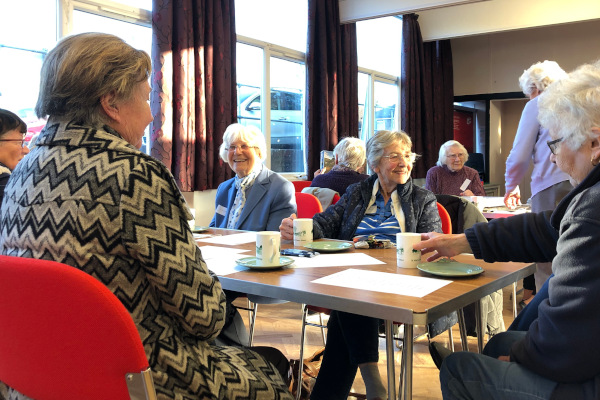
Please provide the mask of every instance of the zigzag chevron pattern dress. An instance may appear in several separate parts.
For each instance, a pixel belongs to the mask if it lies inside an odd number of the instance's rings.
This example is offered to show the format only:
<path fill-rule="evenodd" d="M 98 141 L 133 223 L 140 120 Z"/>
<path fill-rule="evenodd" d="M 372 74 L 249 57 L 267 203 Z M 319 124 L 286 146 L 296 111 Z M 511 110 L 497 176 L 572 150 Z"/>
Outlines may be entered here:
<path fill-rule="evenodd" d="M 208 269 L 194 240 L 187 221 L 191 214 L 169 171 L 158 161 L 134 148 L 108 127 L 98 130 L 51 120 L 38 139 L 37 145 L 15 170 L 6 188 L 0 223 L 0 249 L 2 254 L 53 260 L 78 268 L 94 276 L 114 292 L 133 316 L 146 350 L 160 399 L 292 399 L 291 395 L 276 369 L 254 352 L 242 348 L 213 346 L 208 343 L 217 336 L 224 323 L 225 297 L 218 279 Z M 23 398 L 0 384 L 0 398 Z"/>

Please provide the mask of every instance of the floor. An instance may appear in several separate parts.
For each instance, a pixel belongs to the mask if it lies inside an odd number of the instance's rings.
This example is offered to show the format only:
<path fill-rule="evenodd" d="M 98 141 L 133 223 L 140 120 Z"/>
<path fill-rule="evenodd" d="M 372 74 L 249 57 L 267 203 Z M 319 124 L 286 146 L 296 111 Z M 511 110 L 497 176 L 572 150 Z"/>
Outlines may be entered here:
<path fill-rule="evenodd" d="M 254 345 L 268 345 L 278 348 L 290 359 L 299 358 L 299 351 L 301 324 L 301 306 L 296 303 L 288 303 L 259 306 L 256 322 Z M 442 398 L 439 383 L 438 371 L 429 354 L 427 337 L 421 337 L 414 342 L 414 350 L 413 400 L 437 400 Z M 307 345 L 305 349 L 305 359 L 323 346 L 320 329 L 308 326 L 307 331 Z M 511 299 L 512 291 L 512 286 L 504 289 L 504 314 L 505 326 L 509 326 L 513 319 L 512 303 Z M 387 381 L 385 340 L 381 338 L 379 369 L 385 385 Z M 353 391 L 357 393 L 365 393 L 364 386 L 359 372 L 354 382 Z M 453 332 L 456 351 L 461 349 L 458 325 L 454 325 Z M 448 345 L 448 334 L 440 334 L 434 340 Z M 469 337 L 469 348 L 473 351 L 477 345 L 476 338 Z M 401 352 L 395 351 L 397 381 L 399 370 L 398 368 Z M 248 312 L 240 311 L 247 325 Z M 517 303 L 520 299 L 521 295 L 517 293 Z M 244 301 L 238 298 L 237 302 Z M 416 332 L 420 327 L 415 327 Z"/>

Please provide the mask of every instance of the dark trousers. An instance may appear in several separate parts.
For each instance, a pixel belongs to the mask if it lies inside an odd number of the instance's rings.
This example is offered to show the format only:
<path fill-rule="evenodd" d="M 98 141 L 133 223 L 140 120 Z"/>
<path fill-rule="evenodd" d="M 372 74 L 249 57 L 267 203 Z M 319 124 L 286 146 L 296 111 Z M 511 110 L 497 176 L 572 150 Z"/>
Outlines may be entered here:
<path fill-rule="evenodd" d="M 346 400 L 356 375 L 359 364 L 370 362 L 378 362 L 379 358 L 378 331 L 379 319 L 336 311 L 332 311 L 328 324 L 327 341 L 321 367 L 311 395 L 311 400 Z"/>

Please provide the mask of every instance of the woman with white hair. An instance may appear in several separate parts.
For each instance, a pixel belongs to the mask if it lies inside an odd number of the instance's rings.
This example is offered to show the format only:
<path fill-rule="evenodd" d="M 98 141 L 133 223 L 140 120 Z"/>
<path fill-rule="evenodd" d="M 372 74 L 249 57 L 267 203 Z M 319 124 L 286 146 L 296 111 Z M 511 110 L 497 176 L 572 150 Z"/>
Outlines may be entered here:
<path fill-rule="evenodd" d="M 315 176 L 310 187 L 328 188 L 342 195 L 346 192 L 349 185 L 368 179 L 368 175 L 364 174 L 365 169 L 366 153 L 365 145 L 362 139 L 346 137 L 337 144 L 333 151 L 335 164 L 329 172 Z"/>
<path fill-rule="evenodd" d="M 565 77 L 565 73 L 555 61 L 545 61 L 534 64 L 524 72 L 519 79 L 519 84 L 523 92 L 530 100 L 525 106 L 521 116 L 512 149 L 506 161 L 505 184 L 505 193 L 504 202 L 507 207 L 514 208 L 520 204 L 520 190 L 518 186 L 529 170 L 530 163 L 533 162 L 533 170 L 531 174 L 531 208 L 533 212 L 539 212 L 547 210 L 553 210 L 560 201 L 572 188 L 569 182 L 569 176 L 550 161 L 550 151 L 546 145 L 549 138 L 548 131 L 542 127 L 538 121 L 538 97 L 552 83 Z M 533 278 L 524 278 L 524 290 L 523 299 L 526 303 L 536 291 L 540 289 L 551 273 L 550 263 L 538 264 Z"/>
<path fill-rule="evenodd" d="M 446 142 L 440 147 L 438 160 L 435 166 L 427 171 L 425 188 L 436 194 L 441 194 L 463 196 L 484 196 L 485 192 L 477 171 L 464 165 L 468 158 L 468 153 L 464 146 L 459 142 L 455 140 L 451 140 Z"/>
<path fill-rule="evenodd" d="M 282 219 L 296 212 L 295 191 L 292 183 L 263 165 L 266 155 L 266 143 L 263 135 L 257 128 L 234 123 L 226 129 L 220 149 L 220 157 L 230 165 L 236 176 L 219 185 L 216 196 L 215 214 L 210 224 L 211 227 L 257 231 L 274 231 L 278 229 Z"/>
<path fill-rule="evenodd" d="M 482 354 L 463 352 L 450 354 L 442 364 L 440 379 L 444 399 L 600 399 L 600 349 L 596 339 L 600 334 L 600 271 L 598 267 L 600 248 L 597 244 L 600 233 L 600 215 L 598 211 L 600 195 L 600 79 L 600 62 L 579 67 L 565 78 L 546 89 L 539 101 L 539 120 L 548 130 L 548 147 L 551 161 L 577 185 L 558 205 L 555 210 L 523 214 L 504 219 L 496 219 L 487 224 L 478 224 L 461 235 L 426 234 L 415 248 L 425 253 L 434 252 L 428 261 L 444 256 L 450 257 L 463 252 L 472 252 L 478 258 L 491 262 L 498 260 L 524 262 L 551 261 L 554 275 L 548 282 L 548 297 L 539 304 L 537 317 L 526 331 L 509 331 L 491 337 Z"/>

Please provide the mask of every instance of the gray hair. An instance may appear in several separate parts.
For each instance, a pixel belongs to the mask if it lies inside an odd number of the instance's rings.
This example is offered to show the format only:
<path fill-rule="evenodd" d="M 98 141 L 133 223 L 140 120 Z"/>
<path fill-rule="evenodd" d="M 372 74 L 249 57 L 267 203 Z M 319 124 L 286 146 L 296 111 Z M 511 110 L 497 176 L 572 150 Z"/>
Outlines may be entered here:
<path fill-rule="evenodd" d="M 228 162 L 228 149 L 232 143 L 238 140 L 242 140 L 249 146 L 254 146 L 258 148 L 259 152 L 259 157 L 262 163 L 266 160 L 267 151 L 265 138 L 261 131 L 257 128 L 250 125 L 246 126 L 238 123 L 233 123 L 226 128 L 223 137 L 223 142 L 220 147 L 219 153 L 221 158 L 226 162 Z"/>
<path fill-rule="evenodd" d="M 367 154 L 367 161 L 370 169 L 373 170 L 378 167 L 385 150 L 389 146 L 398 142 L 410 149 L 412 148 L 412 142 L 408 134 L 402 131 L 392 131 L 382 130 L 375 133 L 367 142 L 366 148 Z M 411 163 L 413 164 L 418 156 L 417 154 L 411 152 Z"/>
<path fill-rule="evenodd" d="M 144 51 L 135 49 L 117 36 L 101 33 L 84 33 L 63 38 L 47 55 L 42 65 L 39 95 L 35 109 L 37 116 L 41 118 L 48 116 L 68 119 L 98 127 L 107 122 L 108 118 L 103 112 L 100 102 L 102 96 L 115 92 L 115 100 L 126 101 L 130 99 L 137 84 L 148 79 L 151 71 L 151 59 Z"/>
<path fill-rule="evenodd" d="M 355 171 L 364 166 L 366 158 L 366 151 L 364 142 L 360 139 L 356 138 L 346 137 L 336 145 L 333 152 L 335 158 L 337 155 L 338 164 L 353 169 Z"/>
<path fill-rule="evenodd" d="M 566 72 L 554 61 L 544 60 L 546 61 L 535 63 L 522 73 L 519 79 L 520 86 L 524 94 L 529 97 L 535 88 L 541 93 L 552 83 L 565 77 L 566 77 Z"/>
<path fill-rule="evenodd" d="M 571 150 L 578 150 L 585 140 L 592 136 L 591 127 L 600 127 L 600 60 L 592 64 L 584 64 L 573 71 L 565 78 L 549 87 L 540 98 L 538 105 L 539 107 L 538 119 L 541 125 L 548 129 L 553 139 L 562 138 Z"/>
<path fill-rule="evenodd" d="M 460 148 L 460 151 L 464 154 L 464 158 L 463 162 L 466 162 L 468 159 L 468 153 L 465 147 L 459 142 L 455 140 L 449 140 L 443 144 L 440 148 L 439 153 L 439 157 L 436 165 L 441 167 L 446 164 L 447 158 L 447 150 L 451 147 L 455 146 Z"/>

